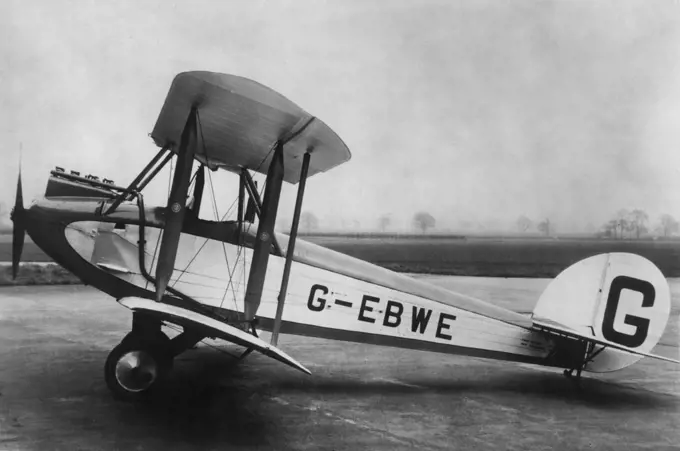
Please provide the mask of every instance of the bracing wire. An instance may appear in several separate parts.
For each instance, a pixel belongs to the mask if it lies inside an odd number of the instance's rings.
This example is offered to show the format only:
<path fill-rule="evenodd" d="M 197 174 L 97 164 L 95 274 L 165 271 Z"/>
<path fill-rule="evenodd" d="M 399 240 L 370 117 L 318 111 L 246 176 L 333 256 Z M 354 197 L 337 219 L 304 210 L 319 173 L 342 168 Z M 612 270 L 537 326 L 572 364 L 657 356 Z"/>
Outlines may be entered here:
<path fill-rule="evenodd" d="M 238 307 L 237 302 L 237 298 L 236 293 L 233 282 L 233 275 L 237 266 L 238 258 L 238 252 L 237 255 L 237 261 L 234 266 L 234 270 L 232 271 L 230 266 L 225 244 L 222 240 L 222 247 L 226 262 L 227 266 L 227 270 L 229 274 L 229 279 L 228 283 L 221 300 L 220 307 L 221 309 L 223 307 L 224 301 L 229 290 L 231 288 L 234 303 L 235 307 Z M 219 216 L 215 193 L 214 189 L 214 185 L 212 180 L 212 176 L 209 172 L 209 178 L 212 194 L 213 203 L 216 216 Z M 231 205 L 227 211 L 224 216 L 226 218 L 231 211 L 238 200 L 238 197 Z"/>
<path fill-rule="evenodd" d="M 225 243 L 221 242 L 229 276 L 227 287 L 225 288 L 220 306 L 222 308 L 227 295 L 230 289 L 232 293 L 235 306 L 238 308 L 236 292 L 234 285 L 233 277 L 238 266 L 238 261 L 243 254 L 243 286 L 246 287 L 246 253 L 242 251 L 244 246 L 239 243 L 235 264 L 232 270 L 226 248 Z M 238 196 L 231 204 L 224 215 L 220 218 L 211 171 L 208 172 L 211 189 L 212 206 L 215 220 L 220 221 L 224 221 L 229 215 L 238 201 Z M 191 259 L 183 270 L 180 270 L 180 274 L 172 284 L 173 287 L 188 270 L 190 266 L 210 240 L 207 238 Z M 197 110 L 196 114 L 204 153 L 208 167 L 210 159 L 207 149 L 199 112 Z M 254 171 L 258 171 L 264 163 L 270 156 L 276 147 L 276 142 L 263 158 Z M 258 193 L 261 199 L 266 187 L 266 179 Z M 154 253 L 154 259 L 162 236 L 159 234 Z M 197 171 L 190 181 L 190 187 L 194 183 Z M 169 179 L 168 194 L 171 189 L 171 179 Z M 172 160 L 171 167 L 170 175 L 172 175 Z"/>
<path fill-rule="evenodd" d="M 231 267 L 224 242 L 222 242 L 222 246 L 228 273 L 229 275 L 229 281 L 224 293 L 220 307 L 222 307 L 230 286 L 232 291 L 234 303 L 237 305 L 236 294 L 233 284 L 233 275 L 237 266 L 238 265 L 234 265 L 234 270 L 231 270 Z M 209 178 L 211 189 L 212 204 L 215 220 L 219 221 L 223 221 L 229 214 L 238 200 L 238 196 L 228 209 L 224 216 L 220 219 L 219 214 L 219 210 L 217 206 L 215 191 L 211 173 L 209 172 Z M 173 285 L 177 283 L 183 274 L 187 271 L 189 267 L 195 260 L 205 246 L 210 240 L 208 238 L 198 250 L 186 266 L 181 272 L 179 276 Z M 200 134 L 206 161 L 209 162 L 209 157 L 206 146 L 200 116 L 197 111 L 197 116 Z M 239 256 L 237 253 L 237 260 Z"/>
<path fill-rule="evenodd" d="M 225 243 L 222 241 L 221 243 L 229 276 L 227 286 L 221 300 L 220 307 L 221 309 L 223 307 L 224 301 L 228 292 L 229 288 L 231 288 L 235 307 L 237 307 L 237 298 L 233 283 L 233 272 L 230 265 Z M 211 188 L 214 212 L 217 221 L 219 221 L 219 211 L 216 200 L 214 185 L 211 172 L 209 172 L 209 179 Z M 205 144 L 205 140 L 203 132 L 202 123 L 200 116 L 197 111 L 197 114 L 199 128 L 203 145 L 203 149 L 207 159 L 209 159 L 208 153 Z M 238 199 L 238 196 L 227 210 L 222 220 L 228 216 Z M 235 267 L 238 265 L 235 262 Z"/>

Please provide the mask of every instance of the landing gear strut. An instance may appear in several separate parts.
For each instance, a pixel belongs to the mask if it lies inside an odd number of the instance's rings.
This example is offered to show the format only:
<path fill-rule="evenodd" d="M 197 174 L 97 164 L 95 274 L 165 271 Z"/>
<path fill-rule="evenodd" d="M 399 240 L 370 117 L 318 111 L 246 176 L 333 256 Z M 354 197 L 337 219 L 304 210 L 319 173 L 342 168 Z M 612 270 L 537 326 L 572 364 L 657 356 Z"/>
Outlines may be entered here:
<path fill-rule="evenodd" d="M 255 319 L 249 323 L 250 333 L 257 338 L 258 334 L 256 328 L 256 324 L 257 320 Z M 243 360 L 254 351 L 254 348 L 248 348 L 237 358 L 238 362 Z"/>

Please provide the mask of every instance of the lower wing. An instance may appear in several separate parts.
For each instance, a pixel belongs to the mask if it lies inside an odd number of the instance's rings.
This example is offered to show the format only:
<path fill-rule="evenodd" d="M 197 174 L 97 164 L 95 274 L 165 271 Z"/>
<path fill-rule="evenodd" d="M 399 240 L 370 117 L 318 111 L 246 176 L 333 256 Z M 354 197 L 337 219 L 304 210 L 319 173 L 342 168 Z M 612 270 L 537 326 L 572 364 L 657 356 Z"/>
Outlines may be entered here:
<path fill-rule="evenodd" d="M 161 317 L 165 321 L 182 326 L 187 324 L 207 330 L 206 336 L 213 336 L 243 346 L 254 349 L 265 355 L 310 375 L 312 373 L 300 363 L 281 350 L 248 333 L 237 328 L 187 309 L 164 303 L 160 303 L 149 299 L 134 297 L 127 297 L 119 300 L 120 304 L 134 311 L 142 311 L 154 314 Z"/>

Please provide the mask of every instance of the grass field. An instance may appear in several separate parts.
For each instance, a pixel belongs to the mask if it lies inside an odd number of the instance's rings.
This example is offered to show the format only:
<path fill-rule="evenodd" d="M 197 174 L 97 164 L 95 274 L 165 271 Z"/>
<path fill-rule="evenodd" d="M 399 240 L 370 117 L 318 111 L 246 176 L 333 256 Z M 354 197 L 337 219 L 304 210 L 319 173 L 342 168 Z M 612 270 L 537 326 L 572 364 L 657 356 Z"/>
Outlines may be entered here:
<path fill-rule="evenodd" d="M 568 266 L 586 257 L 607 252 L 630 252 L 646 257 L 657 265 L 667 277 L 680 277 L 680 241 L 674 240 L 623 240 L 567 239 L 552 240 L 548 239 L 453 238 L 387 237 L 307 236 L 303 239 L 352 256 L 399 272 L 498 277 L 554 277 Z M 22 257 L 22 261 L 47 262 L 51 260 L 34 244 L 27 239 Z M 0 261 L 11 261 L 11 236 L 0 236 Z"/>
<path fill-rule="evenodd" d="M 81 280 L 67 270 L 56 264 L 41 264 L 23 263 L 20 268 L 16 280 L 12 279 L 11 265 L 6 265 L 0 266 L 0 286 L 17 285 L 59 285 L 82 284 Z"/>
<path fill-rule="evenodd" d="M 367 238 L 363 239 L 336 237 L 307 237 L 307 239 L 325 247 L 374 263 L 392 270 L 403 272 L 496 277 L 554 277 L 570 265 L 584 258 L 601 253 L 616 252 L 628 252 L 646 257 L 657 265 L 667 277 L 680 277 L 680 242 L 673 240 L 660 241 L 646 240 L 635 241 L 629 240 L 563 239 L 496 239 L 492 238 L 444 239 L 387 239 Z"/>

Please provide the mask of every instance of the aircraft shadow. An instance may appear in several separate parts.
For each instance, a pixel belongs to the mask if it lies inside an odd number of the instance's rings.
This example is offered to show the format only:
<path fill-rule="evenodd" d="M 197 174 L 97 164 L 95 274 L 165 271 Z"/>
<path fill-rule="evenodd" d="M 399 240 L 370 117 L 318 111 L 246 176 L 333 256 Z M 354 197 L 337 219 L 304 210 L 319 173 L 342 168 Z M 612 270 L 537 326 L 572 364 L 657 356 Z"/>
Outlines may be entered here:
<path fill-rule="evenodd" d="M 378 395 L 383 396 L 409 394 L 441 394 L 455 399 L 456 395 L 464 396 L 481 395 L 499 395 L 507 399 L 518 396 L 535 400 L 564 401 L 573 405 L 582 405 L 600 409 L 609 409 L 614 410 L 622 408 L 655 409 L 666 406 L 678 406 L 678 398 L 646 389 L 642 386 L 624 384 L 613 381 L 588 378 L 582 380 L 580 389 L 561 374 L 540 372 L 535 373 L 507 371 L 500 375 L 477 377 L 471 373 L 466 376 L 454 376 L 450 379 L 437 378 L 409 379 L 402 382 L 392 380 L 354 380 L 343 377 L 317 378 L 309 380 L 297 379 L 274 381 L 271 387 L 284 393 L 300 392 L 312 396 L 316 394 L 324 396 L 333 395 L 356 396 Z"/>
<path fill-rule="evenodd" d="M 519 396 L 537 401 L 541 400 L 566 402 L 572 405 L 583 405 L 598 409 L 613 410 L 623 408 L 642 409 L 656 409 L 664 407 L 678 407 L 678 397 L 650 390 L 640 383 L 629 383 L 587 377 L 583 379 L 579 388 L 559 372 L 529 371 L 511 366 L 501 371 L 476 374 L 471 370 L 462 375 L 428 375 L 426 368 L 422 377 L 401 379 L 398 375 L 390 378 L 364 378 L 360 375 L 344 372 L 317 372 L 310 376 L 288 370 L 282 371 L 279 363 L 263 359 L 238 363 L 216 353 L 204 354 L 186 367 L 186 374 L 178 375 L 183 381 L 181 385 L 193 385 L 197 391 L 186 392 L 186 403 L 199 402 L 204 393 L 211 393 L 216 390 L 239 389 L 263 396 L 279 396 L 287 394 L 303 394 L 311 397 L 336 395 L 345 397 L 378 395 L 383 397 L 393 395 L 441 394 L 447 396 L 497 395 L 509 398 Z M 162 402 L 184 402 L 182 398 L 167 397 Z"/>
<path fill-rule="evenodd" d="M 402 398 L 414 399 L 423 394 L 423 406 L 432 401 L 432 394 L 450 398 L 452 404 L 464 398 L 477 398 L 483 404 L 485 395 L 497 396 L 501 403 L 530 399 L 536 409 L 566 405 L 581 405 L 596 409 L 622 409 L 645 410 L 677 405 L 677 398 L 623 384 L 593 379 L 584 380 L 582 392 L 559 374 L 508 369 L 497 372 L 488 371 L 476 376 L 470 371 L 449 377 L 424 373 L 423 377 L 394 380 L 363 380 L 356 373 L 321 371 L 311 377 L 284 369 L 277 363 L 261 357 L 239 363 L 218 353 L 203 353 L 178 362 L 166 385 L 143 404 L 114 401 L 101 379 L 101 365 L 107 354 L 99 351 L 90 352 L 86 359 L 76 360 L 75 353 L 82 355 L 82 350 L 73 349 L 51 367 L 51 374 L 35 373 L 26 375 L 26 386 L 42 387 L 40 397 L 84 399 L 84 403 L 71 407 L 57 403 L 41 403 L 40 408 L 30 414 L 37 417 L 40 424 L 50 424 L 54 430 L 71 431 L 76 436 L 112 444 L 102 448 L 136 449 L 139 443 L 155 443 L 159 449 L 203 449 L 218 446 L 269 449 L 287 449 L 287 437 L 308 431 L 309 413 L 297 407 L 295 398 L 304 395 L 306 400 L 353 399 L 373 396 L 390 397 L 398 404 Z M 274 402 L 276 398 L 293 400 L 290 405 Z"/>
<path fill-rule="evenodd" d="M 146 401 L 132 404 L 137 422 L 140 418 L 145 424 L 146 429 L 180 441 L 190 442 L 199 448 L 212 446 L 216 444 L 238 446 L 259 447 L 276 442 L 277 426 L 283 419 L 267 408 L 264 397 L 247 384 L 248 376 L 238 364 L 208 362 L 192 362 L 170 377 L 166 384 Z M 110 396 L 108 392 L 104 396 Z"/>
<path fill-rule="evenodd" d="M 383 396 L 409 394 L 439 394 L 448 396 L 495 395 L 510 397 L 519 395 L 525 398 L 565 401 L 573 405 L 583 405 L 601 409 L 616 409 L 625 408 L 654 409 L 666 406 L 678 406 L 678 397 L 647 389 L 641 383 L 630 383 L 587 377 L 582 379 L 580 388 L 558 372 L 553 373 L 541 371 L 514 370 L 512 366 L 501 371 L 476 374 L 471 370 L 462 375 L 428 375 L 425 368 L 423 378 L 403 378 L 398 377 L 363 379 L 361 375 L 335 371 L 329 373 L 317 372 L 310 376 L 288 370 L 281 371 L 280 364 L 263 358 L 241 362 L 218 353 L 204 351 L 194 359 L 184 363 L 183 371 L 176 375 L 172 382 L 175 386 L 164 387 L 164 396 L 154 401 L 162 405 L 172 405 L 190 408 L 194 405 L 202 406 L 205 401 L 209 403 L 224 402 L 231 406 L 239 402 L 239 396 L 277 396 L 293 393 L 305 394 L 312 398 L 316 395 L 363 396 L 378 395 Z"/>
<path fill-rule="evenodd" d="M 286 421 L 285 416 L 270 409 L 266 398 L 247 385 L 252 375 L 245 366 L 235 365 L 227 358 L 220 356 L 180 363 L 165 385 L 144 402 L 135 403 L 115 400 L 104 384 L 102 366 L 107 354 L 98 350 L 88 352 L 74 346 L 46 365 L 23 374 L 13 384 L 4 383 L 1 397 L 6 411 L 0 411 L 0 421 L 11 406 L 17 424 L 16 435 L 27 437 L 39 449 L 68 449 L 63 443 L 87 444 L 84 449 L 194 449 L 237 448 L 286 449 L 276 444 L 281 442 L 280 425 Z"/>

